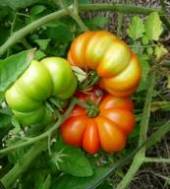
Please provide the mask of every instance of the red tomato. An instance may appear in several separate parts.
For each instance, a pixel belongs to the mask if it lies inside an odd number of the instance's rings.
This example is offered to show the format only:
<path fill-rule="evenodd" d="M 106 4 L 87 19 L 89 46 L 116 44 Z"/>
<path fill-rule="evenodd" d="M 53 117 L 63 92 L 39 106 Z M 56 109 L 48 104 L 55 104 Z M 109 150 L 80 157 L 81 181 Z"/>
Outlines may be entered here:
<path fill-rule="evenodd" d="M 133 113 L 133 102 L 128 98 L 117 97 L 107 94 L 102 98 L 101 97 L 100 102 L 98 102 L 100 113 L 94 117 L 89 117 L 88 112 L 85 108 L 78 106 L 75 107 L 71 115 L 64 123 L 61 127 L 60 131 L 63 138 L 66 143 L 74 146 L 81 147 L 86 151 L 92 154 L 96 153 L 100 148 L 109 153 L 121 151 L 125 146 L 127 137 L 132 131 L 134 127 L 135 123 L 135 117 Z M 86 94 L 79 93 L 80 99 L 88 102 L 88 97 L 91 97 L 91 93 L 84 95 Z M 93 102 L 96 103 L 95 99 L 93 99 Z"/>

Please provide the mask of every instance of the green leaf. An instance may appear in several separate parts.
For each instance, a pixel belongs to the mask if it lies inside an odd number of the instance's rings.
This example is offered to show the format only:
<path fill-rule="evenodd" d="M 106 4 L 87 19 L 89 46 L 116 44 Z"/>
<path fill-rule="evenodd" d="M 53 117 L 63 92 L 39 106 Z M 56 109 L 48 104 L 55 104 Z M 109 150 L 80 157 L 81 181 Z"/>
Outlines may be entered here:
<path fill-rule="evenodd" d="M 35 52 L 35 58 L 36 60 L 40 60 L 46 56 L 46 55 L 43 51 L 39 50 Z"/>
<path fill-rule="evenodd" d="M 74 176 L 81 177 L 87 177 L 92 175 L 93 173 L 92 167 L 91 166 L 88 160 L 85 156 L 83 152 L 78 148 L 73 147 L 68 145 L 66 145 L 60 142 L 57 142 L 55 146 L 55 152 L 52 157 L 52 162 L 58 166 L 60 170 L 64 171 L 64 172 Z"/>
<path fill-rule="evenodd" d="M 41 13 L 45 10 L 46 10 L 46 7 L 42 5 L 38 5 L 34 6 L 31 10 L 31 15 L 37 15 Z"/>
<path fill-rule="evenodd" d="M 37 43 L 41 50 L 46 50 L 47 46 L 48 48 L 49 42 L 52 40 L 50 39 L 38 39 L 34 41 Z"/>
<path fill-rule="evenodd" d="M 135 15 L 132 19 L 132 22 L 131 22 L 127 31 L 129 36 L 134 40 L 136 40 L 142 37 L 144 33 L 145 29 L 144 30 L 144 25 L 143 21 L 140 17 L 136 16 Z"/>
<path fill-rule="evenodd" d="M 145 34 L 142 39 L 142 41 L 143 45 L 147 45 L 149 42 L 149 40 L 147 36 Z"/>
<path fill-rule="evenodd" d="M 94 171 L 95 171 L 93 176 L 85 178 L 80 178 L 68 175 L 65 175 L 61 177 L 53 184 L 52 189 L 84 189 L 88 189 L 95 188 L 96 185 L 105 174 L 107 174 L 109 167 L 96 167 Z"/>
<path fill-rule="evenodd" d="M 153 40 L 158 41 L 161 34 L 162 34 L 163 30 L 162 22 L 161 21 L 158 13 L 156 12 L 151 13 L 146 19 L 145 22 L 145 31 L 147 36 L 149 40 Z"/>
<path fill-rule="evenodd" d="M 11 122 L 11 116 L 10 116 L 6 114 L 4 114 L 0 112 L 0 129 L 7 127 L 8 127 Z"/>
<path fill-rule="evenodd" d="M 23 51 L 17 54 L 11 56 L 3 60 L 1 58 L 0 63 L 0 92 L 5 92 L 12 83 L 22 74 L 29 65 L 34 56 L 34 49 L 31 50 Z"/>
<path fill-rule="evenodd" d="M 163 45 L 157 45 L 155 48 L 155 52 L 156 60 L 158 60 L 169 52 L 168 51 Z"/>
<path fill-rule="evenodd" d="M 73 34 L 70 30 L 69 26 L 65 25 L 67 24 L 62 23 L 58 23 L 53 26 L 51 27 L 48 27 L 46 32 L 47 32 L 48 37 L 54 40 L 58 43 L 65 43 L 69 42 L 74 38 Z"/>
<path fill-rule="evenodd" d="M 148 55 L 151 56 L 153 55 L 154 49 L 151 47 L 147 47 L 146 50 Z"/>
<path fill-rule="evenodd" d="M 43 184 L 41 184 L 41 186 L 37 189 L 50 189 L 51 187 L 51 175 L 48 175 L 45 180 Z"/>
<path fill-rule="evenodd" d="M 97 16 L 89 20 L 85 20 L 85 23 L 89 28 L 94 29 L 102 28 L 108 24 L 109 22 L 109 18 L 107 17 L 101 16 Z"/>

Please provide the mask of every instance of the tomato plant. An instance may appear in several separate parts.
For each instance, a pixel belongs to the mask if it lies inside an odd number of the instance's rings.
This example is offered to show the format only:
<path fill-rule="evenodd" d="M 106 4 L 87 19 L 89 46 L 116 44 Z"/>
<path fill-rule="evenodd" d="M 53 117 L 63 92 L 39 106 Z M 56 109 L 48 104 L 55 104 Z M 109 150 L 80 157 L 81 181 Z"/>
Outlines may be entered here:
<path fill-rule="evenodd" d="M 45 102 L 48 98 L 53 96 L 57 98 L 63 99 L 67 99 L 71 97 L 75 91 L 77 82 L 69 64 L 65 59 L 57 57 L 51 57 L 41 60 L 40 62 L 35 60 L 32 61 L 29 67 L 22 75 L 7 91 L 5 95 L 7 103 L 8 103 L 17 119 L 22 123 L 28 125 L 43 122 L 41 123 L 46 123 L 50 120 L 52 115 L 48 109 L 45 105 Z"/>
<path fill-rule="evenodd" d="M 168 181 L 169 170 L 162 169 L 168 161 L 168 149 L 169 141 L 165 134 L 169 132 L 169 113 L 170 108 L 169 97 L 169 32 L 170 26 L 169 19 L 168 0 L 135 1 L 129 4 L 121 0 L 117 3 L 102 2 L 95 3 L 88 0 L 64 0 L 60 1 L 28 0 L 23 1 L 17 0 L 1 0 L 0 7 L 0 188 L 13 189 L 87 189 L 136 188 L 140 189 L 147 188 L 169 188 Z M 159 164 L 154 172 L 156 177 L 150 174 L 154 163 Z M 142 168 L 142 174 L 138 174 L 139 168 Z M 160 138 L 164 138 L 161 144 Z M 160 145 L 154 145 L 159 141 Z M 79 91 L 75 91 L 76 86 Z M 138 175 L 138 179 L 133 178 Z"/>
<path fill-rule="evenodd" d="M 116 36 L 106 31 L 100 31 L 92 32 L 94 31 L 89 31 L 84 33 L 79 36 L 72 42 L 68 55 L 68 59 L 72 65 L 78 66 L 84 69 L 91 69 L 95 70 L 100 77 L 101 78 L 100 82 L 100 86 L 106 90 L 113 95 L 120 96 L 127 96 L 133 93 L 136 89 L 139 83 L 141 76 L 141 70 L 139 62 L 137 57 L 133 51 L 126 45 L 126 43 L 121 40 Z"/>
<path fill-rule="evenodd" d="M 109 152 L 116 152 L 120 151 L 124 148 L 126 143 L 127 137 L 132 131 L 134 127 L 135 123 L 135 117 L 133 113 L 133 102 L 128 98 L 123 98 L 117 97 L 107 94 L 105 94 L 103 98 L 101 98 L 99 102 L 96 95 L 96 99 L 94 99 L 94 90 L 91 93 L 84 95 L 79 94 L 79 99 L 84 99 L 82 100 L 86 103 L 91 105 L 87 106 L 87 110 L 79 106 L 75 107 L 69 119 L 67 119 L 61 127 L 61 133 L 63 138 L 66 143 L 76 146 L 81 147 L 91 154 L 95 153 L 99 150 L 100 146 L 104 151 Z M 98 101 L 99 111 L 96 111 L 92 104 Z M 97 90 L 96 93 L 97 96 Z"/>

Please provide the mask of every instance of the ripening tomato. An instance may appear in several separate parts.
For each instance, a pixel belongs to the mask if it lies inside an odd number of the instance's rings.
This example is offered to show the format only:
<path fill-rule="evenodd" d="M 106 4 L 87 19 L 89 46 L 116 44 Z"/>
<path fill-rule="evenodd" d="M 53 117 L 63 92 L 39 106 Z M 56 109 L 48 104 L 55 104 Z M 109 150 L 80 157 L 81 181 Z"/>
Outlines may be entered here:
<path fill-rule="evenodd" d="M 101 87 L 113 95 L 118 96 L 128 96 L 133 93 L 136 89 L 139 83 L 141 75 L 141 70 L 139 62 L 137 57 L 133 51 L 128 47 L 126 43 L 121 40 L 116 36 L 106 31 L 89 31 L 82 34 L 75 39 L 72 43 L 70 49 L 68 53 L 68 60 L 72 65 L 77 66 L 86 70 L 91 69 L 95 70 L 100 77 L 100 87 Z"/>
<path fill-rule="evenodd" d="M 50 57 L 44 59 L 40 62 L 33 60 L 29 67 L 15 83 L 7 90 L 5 95 L 7 103 L 11 108 L 16 118 L 22 123 L 27 125 L 31 124 L 42 123 L 48 122 L 51 117 L 51 114 L 48 109 L 45 105 L 45 101 L 52 96 L 57 98 L 66 99 L 72 96 L 77 86 L 77 82 L 70 65 L 65 59 L 57 57 Z"/>
<path fill-rule="evenodd" d="M 113 95 L 106 94 L 101 99 L 99 103 L 98 101 L 98 105 L 99 113 L 97 110 L 97 114 L 94 114 L 93 107 L 89 106 L 89 110 L 79 106 L 77 106 L 74 108 L 72 113 L 68 119 L 63 123 L 60 129 L 62 137 L 66 143 L 74 146 L 81 147 L 86 151 L 92 154 L 96 153 L 100 148 L 109 153 L 121 151 L 125 146 L 127 137 L 132 131 L 134 127 L 135 123 L 135 117 L 133 113 L 133 102 L 127 96 L 126 98 L 111 96 Z M 81 100 L 88 103 L 90 102 L 85 94 L 81 95 L 79 94 Z M 96 103 L 96 99 L 92 102 Z"/>

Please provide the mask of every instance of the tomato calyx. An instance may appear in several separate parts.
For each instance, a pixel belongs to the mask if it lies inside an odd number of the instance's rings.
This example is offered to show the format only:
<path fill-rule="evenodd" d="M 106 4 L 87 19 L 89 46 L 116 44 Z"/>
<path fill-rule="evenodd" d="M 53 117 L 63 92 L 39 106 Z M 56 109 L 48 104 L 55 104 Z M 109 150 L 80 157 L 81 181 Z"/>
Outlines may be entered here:
<path fill-rule="evenodd" d="M 50 99 L 48 100 L 51 105 L 52 105 L 60 111 L 62 112 L 66 106 L 67 102 L 67 101 L 62 99 L 51 97 L 52 98 L 48 98 Z"/>
<path fill-rule="evenodd" d="M 92 118 L 93 117 L 97 117 L 98 116 L 100 112 L 97 104 L 91 100 L 84 100 L 76 99 L 78 105 L 86 110 L 86 112 L 88 116 L 88 117 Z"/>
<path fill-rule="evenodd" d="M 98 116 L 100 112 L 98 106 L 93 102 L 89 100 L 89 101 L 86 102 L 87 106 L 86 109 L 88 117 L 92 117 L 90 118 L 94 117 L 97 117 Z"/>
<path fill-rule="evenodd" d="M 81 90 L 87 89 L 92 87 L 93 86 L 97 83 L 98 83 L 98 82 L 100 78 L 96 71 L 94 70 L 92 70 L 88 72 L 87 77 L 83 82 L 79 83 L 78 89 L 79 88 Z"/>

